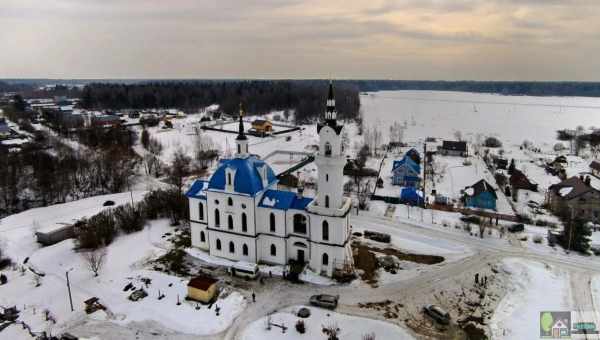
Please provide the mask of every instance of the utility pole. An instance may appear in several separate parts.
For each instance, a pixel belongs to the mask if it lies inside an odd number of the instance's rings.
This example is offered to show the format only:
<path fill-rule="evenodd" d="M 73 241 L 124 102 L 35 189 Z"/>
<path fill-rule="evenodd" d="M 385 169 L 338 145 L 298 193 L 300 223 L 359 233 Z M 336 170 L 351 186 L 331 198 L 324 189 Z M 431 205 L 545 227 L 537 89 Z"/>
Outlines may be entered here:
<path fill-rule="evenodd" d="M 74 310 L 73 306 L 71 290 L 70 286 L 69 275 L 69 271 L 73 270 L 72 269 L 72 268 L 66 271 L 66 276 L 68 292 L 70 304 L 71 309 L 72 313 Z"/>
<path fill-rule="evenodd" d="M 427 143 L 425 140 L 424 145 L 424 153 L 422 158 L 423 164 L 423 207 L 424 209 L 426 205 L 427 195 L 426 184 L 427 176 L 426 178 L 427 170 L 427 161 L 428 163 L 427 154 Z"/>
<path fill-rule="evenodd" d="M 572 207 L 571 210 L 571 217 L 569 221 L 569 239 L 567 253 L 569 253 L 571 249 L 571 245 L 573 230 L 573 226 L 574 212 Z"/>

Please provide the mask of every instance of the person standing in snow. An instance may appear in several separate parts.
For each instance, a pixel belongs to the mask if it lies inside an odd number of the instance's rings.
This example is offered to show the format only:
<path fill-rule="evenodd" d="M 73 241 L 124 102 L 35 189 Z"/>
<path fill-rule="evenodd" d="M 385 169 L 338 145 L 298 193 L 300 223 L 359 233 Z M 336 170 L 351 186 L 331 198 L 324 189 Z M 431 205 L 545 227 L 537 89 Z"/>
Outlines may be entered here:
<path fill-rule="evenodd" d="M 255 300 L 256 297 L 254 292 L 252 292 L 252 298 L 253 302 L 256 302 L 256 298 Z"/>

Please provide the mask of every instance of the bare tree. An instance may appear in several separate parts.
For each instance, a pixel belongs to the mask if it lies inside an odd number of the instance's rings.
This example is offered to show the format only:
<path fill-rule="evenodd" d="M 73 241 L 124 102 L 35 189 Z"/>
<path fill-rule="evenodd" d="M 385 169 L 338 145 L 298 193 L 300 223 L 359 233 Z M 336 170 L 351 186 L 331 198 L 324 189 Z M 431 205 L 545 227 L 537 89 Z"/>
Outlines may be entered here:
<path fill-rule="evenodd" d="M 105 262 L 106 252 L 105 248 L 100 248 L 82 253 L 82 256 L 89 270 L 93 272 L 94 276 L 98 276 L 98 274 Z"/>
<path fill-rule="evenodd" d="M 373 332 L 371 333 L 367 333 L 362 335 L 362 340 L 375 340 L 376 338 L 375 333 Z"/>
<path fill-rule="evenodd" d="M 326 326 L 322 326 L 322 330 L 325 335 L 327 336 L 327 340 L 339 340 L 338 335 L 340 334 L 341 330 L 335 322 L 332 322 Z"/>

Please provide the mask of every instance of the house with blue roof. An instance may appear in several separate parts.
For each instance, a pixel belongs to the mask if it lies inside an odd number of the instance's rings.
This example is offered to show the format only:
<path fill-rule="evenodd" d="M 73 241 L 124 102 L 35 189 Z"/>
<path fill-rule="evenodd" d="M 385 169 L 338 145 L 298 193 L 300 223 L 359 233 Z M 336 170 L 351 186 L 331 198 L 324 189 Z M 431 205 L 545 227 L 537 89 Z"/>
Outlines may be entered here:
<path fill-rule="evenodd" d="M 495 189 L 486 181 L 483 179 L 468 187 L 463 190 L 463 200 L 465 207 L 484 209 L 496 210 L 497 195 Z"/>
<path fill-rule="evenodd" d="M 264 161 L 248 152 L 248 138 L 245 134 L 242 118 L 243 112 L 240 107 L 239 130 L 236 140 L 237 152 L 233 158 L 221 160 L 216 170 L 208 179 L 196 180 L 186 193 L 189 203 L 192 246 L 205 251 L 210 255 L 236 261 L 307 268 L 326 276 L 333 276 L 353 270 L 353 260 L 350 244 L 351 229 L 348 223 L 348 216 L 351 206 L 351 200 L 343 195 L 343 168 L 346 161 L 341 141 L 341 132 L 343 128 L 336 120 L 335 101 L 333 97 L 333 88 L 330 84 L 325 117 L 317 126 L 320 142 L 319 153 L 314 157 L 319 173 L 317 197 L 304 197 L 300 189 L 296 192 L 277 189 L 278 180 L 270 166 Z"/>
<path fill-rule="evenodd" d="M 400 160 L 394 160 L 392 168 L 392 184 L 401 186 L 405 187 L 409 187 L 418 188 L 420 185 L 421 179 L 420 175 L 421 171 L 420 165 L 415 162 L 411 157 L 406 155 Z"/>

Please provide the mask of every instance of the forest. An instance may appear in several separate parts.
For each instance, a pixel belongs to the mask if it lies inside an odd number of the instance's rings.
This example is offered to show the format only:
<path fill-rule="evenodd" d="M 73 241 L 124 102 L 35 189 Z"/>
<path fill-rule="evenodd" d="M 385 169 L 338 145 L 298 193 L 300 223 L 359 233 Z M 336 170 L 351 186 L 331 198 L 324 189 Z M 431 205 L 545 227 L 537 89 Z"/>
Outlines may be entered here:
<path fill-rule="evenodd" d="M 263 114 L 275 110 L 295 110 L 297 123 L 308 122 L 319 116 L 323 112 L 327 94 L 327 81 L 281 81 L 253 80 L 251 81 L 182 81 L 146 82 L 131 84 L 91 83 L 84 88 L 81 94 L 81 107 L 88 109 L 109 109 L 113 110 L 126 109 L 173 108 L 187 110 L 195 110 L 217 103 L 225 114 L 237 114 L 240 103 L 243 103 L 248 114 Z M 358 86 L 349 83 L 336 84 L 335 91 L 338 114 L 340 118 L 352 119 L 358 116 L 360 105 Z"/>

